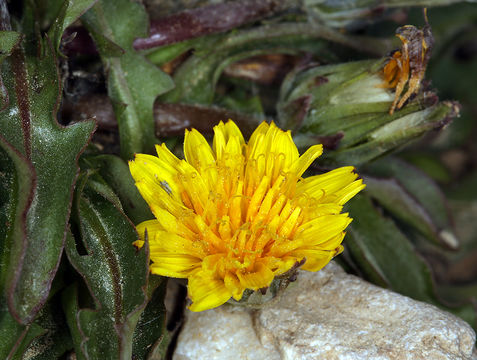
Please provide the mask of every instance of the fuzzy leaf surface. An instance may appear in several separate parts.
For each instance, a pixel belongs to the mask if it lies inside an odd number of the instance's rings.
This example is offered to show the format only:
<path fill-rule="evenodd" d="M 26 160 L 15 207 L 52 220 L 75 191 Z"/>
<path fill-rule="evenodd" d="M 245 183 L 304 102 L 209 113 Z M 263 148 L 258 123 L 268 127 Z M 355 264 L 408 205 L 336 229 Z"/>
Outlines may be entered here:
<path fill-rule="evenodd" d="M 121 203 L 125 213 L 134 224 L 138 224 L 143 221 L 152 219 L 154 218 L 147 204 L 141 196 L 135 185 L 134 180 L 131 175 L 128 165 L 118 156 L 105 154 L 92 157 L 85 159 L 108 183 L 117 195 Z"/>
<path fill-rule="evenodd" d="M 56 121 L 56 115 L 60 93 L 60 87 L 53 49 L 49 41 L 45 40 L 42 47 L 46 52 L 39 57 L 32 53 L 19 48 L 13 51 L 12 56 L 5 61 L 2 68 L 2 74 L 11 74 L 4 77 L 5 86 L 8 92 L 9 104 L 0 114 L 0 135 L 3 139 L 4 149 L 9 148 L 12 153 L 30 168 L 29 174 L 17 168 L 18 178 L 27 176 L 30 187 L 18 195 L 24 201 L 16 203 L 17 213 L 13 225 L 14 231 L 23 235 L 6 241 L 13 246 L 7 272 L 7 297 L 10 310 L 17 320 L 26 324 L 30 322 L 46 300 L 51 283 L 58 265 L 63 246 L 72 196 L 72 189 L 78 172 L 77 159 L 87 143 L 95 126 L 91 121 L 79 123 L 68 127 L 60 126 Z M 42 249 L 40 256 L 37 249 Z M 6 237 L 12 236 L 11 231 Z"/>
<path fill-rule="evenodd" d="M 166 354 L 167 346 L 170 341 L 166 327 L 166 320 L 165 316 L 166 312 L 164 300 L 167 282 L 165 278 L 157 276 L 149 276 L 148 293 L 149 301 L 145 309 L 142 313 L 134 333 L 133 346 L 133 354 L 140 359 L 164 359 Z"/>
<path fill-rule="evenodd" d="M 85 176 L 76 193 L 74 215 L 81 235 L 80 239 L 88 254 L 84 255 L 79 254 L 73 237 L 68 237 L 66 247 L 67 256 L 71 263 L 84 279 L 94 300 L 94 308 L 80 308 L 75 288 L 69 288 L 64 296 L 64 306 L 66 310 L 68 323 L 73 335 L 75 349 L 78 357 L 82 359 L 131 359 L 133 332 L 147 301 L 146 290 L 148 274 L 148 256 L 144 248 L 137 252 L 132 244 L 137 238 L 137 234 L 133 226 L 121 210 L 112 202 L 88 185 L 89 179 Z"/>
<path fill-rule="evenodd" d="M 130 159 L 135 152 L 147 152 L 152 150 L 155 142 L 153 114 L 153 102 L 157 96 L 171 89 L 174 85 L 170 77 L 148 61 L 133 49 L 132 43 L 135 38 L 147 36 L 148 17 L 142 5 L 136 2 L 128 0 L 119 0 L 115 1 L 99 0 L 94 7 L 83 16 L 82 20 L 95 41 L 108 74 L 107 81 L 108 94 L 112 101 L 119 127 L 120 134 L 121 154 L 124 159 Z"/>

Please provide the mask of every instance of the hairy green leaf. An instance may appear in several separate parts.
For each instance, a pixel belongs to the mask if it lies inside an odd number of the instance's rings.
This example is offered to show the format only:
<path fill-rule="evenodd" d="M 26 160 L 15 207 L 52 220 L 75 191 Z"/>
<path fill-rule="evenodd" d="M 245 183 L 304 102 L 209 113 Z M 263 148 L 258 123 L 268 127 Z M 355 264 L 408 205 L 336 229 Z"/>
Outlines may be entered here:
<path fill-rule="evenodd" d="M 66 128 L 61 126 L 56 122 L 55 115 L 57 111 L 60 87 L 53 50 L 49 42 L 45 41 L 43 45 L 46 52 L 39 57 L 24 53 L 21 49 L 17 49 L 5 63 L 1 71 L 12 76 L 4 77 L 10 103 L 0 114 L 0 134 L 8 145 L 30 168 L 29 174 L 17 175 L 30 177 L 31 188 L 18 196 L 25 198 L 18 213 L 25 215 L 16 217 L 14 225 L 23 236 L 15 238 L 15 243 L 24 244 L 23 248 L 16 251 L 16 257 L 11 259 L 8 272 L 16 275 L 7 279 L 9 291 L 8 298 L 10 309 L 18 320 L 26 323 L 30 322 L 46 300 L 51 283 L 61 255 L 72 196 L 72 189 L 77 173 L 77 158 L 88 141 L 94 128 L 94 122 L 82 122 Z M 41 256 L 38 256 L 38 249 L 42 249 Z"/>
<path fill-rule="evenodd" d="M 167 282 L 165 278 L 156 276 L 151 276 L 149 280 L 148 293 L 150 299 L 145 309 L 142 313 L 134 333 L 133 348 L 133 354 L 139 359 L 164 359 L 169 341 L 168 333 L 166 329 L 166 321 L 165 317 L 166 311 L 164 303 Z"/>
<path fill-rule="evenodd" d="M 146 290 L 148 274 L 148 255 L 144 249 L 137 251 L 132 244 L 137 238 L 137 234 L 133 226 L 117 206 L 88 184 L 89 179 L 85 176 L 76 192 L 74 214 L 81 236 L 78 237 L 87 251 L 87 255 L 79 255 L 73 237 L 67 237 L 66 252 L 71 263 L 84 279 L 96 304 L 93 309 L 79 307 L 74 288 L 70 288 L 64 296 L 64 306 L 66 310 L 68 324 L 72 332 L 77 356 L 81 359 L 131 359 L 134 329 L 147 302 Z"/>
<path fill-rule="evenodd" d="M 153 102 L 158 95 L 170 90 L 173 86 L 171 78 L 149 62 L 132 48 L 132 43 L 135 38 L 146 36 L 148 19 L 143 7 L 139 3 L 128 0 L 121 0 L 113 1 L 101 0 L 81 18 L 95 41 L 108 74 L 107 82 L 109 96 L 112 101 L 119 127 L 122 157 L 129 160 L 135 152 L 147 152 L 152 150 L 155 142 L 153 114 Z"/>
<path fill-rule="evenodd" d="M 91 167 L 97 170 L 98 172 L 108 183 L 116 193 L 120 200 L 123 208 L 126 214 L 134 224 L 138 224 L 143 221 L 152 219 L 153 216 L 147 204 L 138 192 L 133 179 L 130 173 L 128 165 L 119 157 L 112 155 L 100 155 L 93 157 L 89 157 L 84 160 L 89 163 Z"/>
<path fill-rule="evenodd" d="M 30 174 L 32 169 L 30 164 L 0 135 L 0 246 L 1 265 L 0 271 L 0 358 L 10 359 L 16 354 L 21 356 L 26 347 L 25 342 L 29 342 L 31 334 L 39 335 L 42 329 L 34 326 L 31 330 L 29 326 L 20 324 L 11 314 L 7 305 L 8 280 L 10 282 L 13 275 L 10 270 L 21 257 L 26 246 L 26 235 L 21 222 L 26 216 L 26 210 L 30 200 L 33 195 L 32 190 L 35 179 Z"/>
<path fill-rule="evenodd" d="M 60 296 L 53 296 L 41 310 L 38 317 L 33 324 L 38 326 L 44 330 L 44 333 L 34 339 L 27 349 L 22 358 L 24 360 L 47 360 L 58 359 L 69 350 L 73 349 L 73 344 L 69 330 L 66 322 L 65 315 L 58 309 L 61 309 Z"/>
<path fill-rule="evenodd" d="M 18 360 L 23 359 L 23 355 L 33 340 L 46 332 L 42 327 L 35 323 L 28 325 L 21 325 L 11 316 L 7 309 L 2 307 L 0 310 L 0 358 L 8 360 Z"/>

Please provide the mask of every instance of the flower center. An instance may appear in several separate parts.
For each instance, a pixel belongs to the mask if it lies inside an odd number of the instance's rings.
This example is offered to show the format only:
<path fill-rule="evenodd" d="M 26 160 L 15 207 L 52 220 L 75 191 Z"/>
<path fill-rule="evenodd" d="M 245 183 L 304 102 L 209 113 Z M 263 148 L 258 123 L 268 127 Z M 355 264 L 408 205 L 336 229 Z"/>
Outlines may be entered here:
<path fill-rule="evenodd" d="M 297 176 L 290 172 L 284 172 L 286 157 L 284 153 L 271 153 L 246 162 L 244 155 L 231 158 L 226 154 L 206 171 L 216 175 L 214 186 L 210 189 L 205 203 L 201 203 L 198 197 L 194 199 L 193 192 L 189 186 L 195 179 L 194 174 L 178 179 L 182 184 L 183 189 L 182 196 L 183 203 L 192 211 L 187 212 L 189 218 L 186 222 L 197 237 L 206 247 L 210 255 L 221 254 L 216 263 L 211 264 L 212 270 L 221 273 L 238 270 L 253 271 L 257 259 L 272 256 L 275 245 L 283 245 L 293 240 L 295 234 L 306 217 L 309 199 L 295 196 L 297 180 Z"/>

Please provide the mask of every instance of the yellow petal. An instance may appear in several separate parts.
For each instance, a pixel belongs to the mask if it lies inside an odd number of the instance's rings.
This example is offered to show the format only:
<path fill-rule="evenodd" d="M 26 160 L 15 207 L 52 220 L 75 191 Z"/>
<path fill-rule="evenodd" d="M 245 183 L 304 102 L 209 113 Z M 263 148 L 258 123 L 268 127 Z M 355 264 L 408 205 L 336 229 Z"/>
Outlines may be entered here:
<path fill-rule="evenodd" d="M 300 227 L 297 231 L 299 238 L 309 245 L 314 245 L 322 243 L 339 234 L 348 226 L 352 219 L 348 217 L 348 213 L 342 213 L 344 214 L 332 215 L 325 215 L 312 220 L 300 226 Z"/>
<path fill-rule="evenodd" d="M 309 221 L 311 219 L 319 217 L 325 215 L 332 215 L 339 214 L 342 210 L 343 206 L 334 203 L 330 203 L 322 204 L 319 203 L 313 206 L 314 202 L 312 201 L 307 209 L 306 215 L 307 213 L 307 215 L 305 222 Z"/>
<path fill-rule="evenodd" d="M 324 242 L 319 243 L 315 245 L 314 244 L 314 248 L 321 250 L 336 251 L 336 249 L 340 247 L 345 235 L 344 231 Z"/>
<path fill-rule="evenodd" d="M 141 241 L 145 240 L 146 229 L 147 231 L 149 241 L 151 238 L 151 234 L 152 234 L 157 231 L 164 230 L 160 224 L 156 219 L 152 220 L 144 221 L 136 226 L 136 230 L 138 233 L 139 237 Z"/>
<path fill-rule="evenodd" d="M 321 269 L 330 262 L 333 257 L 334 257 L 335 253 L 334 251 L 327 251 L 315 249 L 300 249 L 292 252 L 290 255 L 295 256 L 299 258 L 306 258 L 305 264 L 301 268 L 308 271 L 317 271 Z"/>
<path fill-rule="evenodd" d="M 151 208 L 152 211 L 157 220 L 153 220 L 157 223 L 155 230 L 162 230 L 184 237 L 191 239 L 196 235 L 191 229 L 187 227 L 184 221 L 180 221 L 178 217 L 174 214 L 172 214 L 161 206 L 152 205 Z M 139 224 L 138 227 L 139 230 Z M 148 230 L 151 231 L 151 229 Z"/>
<path fill-rule="evenodd" d="M 239 301 L 242 297 L 245 289 L 240 282 L 240 281 L 236 275 L 229 271 L 226 275 L 224 279 L 224 283 L 229 292 L 231 293 L 233 298 L 237 301 Z"/>
<path fill-rule="evenodd" d="M 264 257 L 257 261 L 258 262 L 262 263 L 273 272 L 275 276 L 280 275 L 288 271 L 299 262 L 301 258 L 290 256 L 284 256 L 279 258 L 271 257 Z"/>
<path fill-rule="evenodd" d="M 237 276 L 240 282 L 243 287 L 248 289 L 257 290 L 269 286 L 273 279 L 274 275 L 272 271 L 262 263 L 257 263 L 252 271 L 241 271 L 237 272 Z"/>
<path fill-rule="evenodd" d="M 311 147 L 306 150 L 304 154 L 303 154 L 294 162 L 292 166 L 292 171 L 297 175 L 295 176 L 300 177 L 313 162 L 317 158 L 322 154 L 323 150 L 323 146 L 320 144 Z"/>
<path fill-rule="evenodd" d="M 256 164 L 255 169 L 259 177 L 265 174 L 270 177 L 274 178 L 282 172 L 286 172 L 297 159 L 299 154 L 296 146 L 293 141 L 290 131 L 285 132 L 281 130 L 272 122 L 269 126 L 263 122 L 252 135 L 247 148 L 247 159 L 252 164 Z"/>
<path fill-rule="evenodd" d="M 225 257 L 225 254 L 221 253 L 220 254 L 216 254 L 210 255 L 204 258 L 202 262 L 202 270 L 206 273 L 217 274 L 219 273 L 221 269 L 217 269 L 223 261 Z M 219 276 L 220 279 L 224 276 Z M 221 274 L 224 275 L 226 274 Z"/>
<path fill-rule="evenodd" d="M 206 181 L 211 190 L 217 181 L 217 172 L 215 156 L 206 139 L 197 130 L 193 129 L 190 131 L 186 130 L 184 142 L 184 154 L 187 162 L 193 166 Z"/>
<path fill-rule="evenodd" d="M 149 205 L 154 202 L 157 197 L 171 197 L 178 201 L 180 200 L 179 188 L 176 181 L 177 175 L 177 170 L 173 167 L 154 156 L 143 154 L 137 154 L 134 160 L 129 162 L 129 166 L 131 174 L 137 184 L 141 184 L 140 193 Z"/>
<path fill-rule="evenodd" d="M 158 158 L 162 160 L 164 162 L 175 168 L 179 165 L 180 161 L 167 147 L 163 142 L 161 145 L 156 145 L 155 149 L 158 155 Z"/>
<path fill-rule="evenodd" d="M 326 215 L 312 220 L 302 225 L 296 232 L 295 238 L 291 240 L 276 241 L 269 251 L 269 255 L 276 257 L 280 257 L 291 254 L 295 250 L 299 248 L 314 246 L 327 243 L 331 239 L 333 239 L 342 234 L 343 230 L 347 227 L 351 220 L 346 214 L 334 215 Z"/>
<path fill-rule="evenodd" d="M 250 155 L 255 152 L 255 147 L 256 149 L 257 145 L 261 143 L 263 138 L 267 132 L 269 128 L 269 127 L 268 123 L 264 122 L 262 122 L 252 134 L 248 142 L 247 147 L 247 158 L 250 159 Z"/>
<path fill-rule="evenodd" d="M 334 196 L 336 196 L 336 202 L 341 205 L 343 205 L 367 186 L 364 184 L 362 179 L 360 179 L 353 182 L 342 189 L 338 191 L 335 192 Z M 323 201 L 327 201 L 327 200 L 326 196 L 323 200 Z"/>
<path fill-rule="evenodd" d="M 200 269 L 201 263 L 201 259 L 199 258 L 182 254 L 176 254 L 168 252 L 160 252 L 154 251 L 154 258 L 151 252 L 151 259 L 153 262 L 150 266 L 151 273 L 164 276 L 179 278 L 187 278 Z"/>
<path fill-rule="evenodd" d="M 225 285 L 223 280 L 208 277 L 203 272 L 199 272 L 189 279 L 188 288 L 189 297 L 192 301 L 192 305 L 188 308 L 192 311 L 197 312 L 214 308 L 223 304 L 229 300 L 232 295 Z"/>
<path fill-rule="evenodd" d="M 243 136 L 236 124 L 232 121 L 229 120 L 225 125 L 221 120 L 218 125 L 214 127 L 214 131 L 213 148 L 216 154 L 216 159 L 221 159 L 224 153 L 242 153 L 242 147 L 245 143 Z"/>
<path fill-rule="evenodd" d="M 163 231 L 156 231 L 150 235 L 150 256 L 153 261 L 156 256 L 156 250 L 158 253 L 167 252 L 175 254 L 182 254 L 185 256 L 190 256 L 202 259 L 208 255 L 208 250 L 207 245 L 205 242 L 198 240 L 191 240 L 180 236 L 176 234 Z"/>
<path fill-rule="evenodd" d="M 323 174 L 314 176 L 304 179 L 297 184 L 297 194 L 305 193 L 312 197 L 319 198 L 321 203 L 333 202 L 342 205 L 358 192 L 362 190 L 365 186 L 361 179 L 357 180 L 355 179 L 359 176 L 354 172 L 355 168 L 350 166 L 348 167 L 342 167 Z"/>
<path fill-rule="evenodd" d="M 277 126 L 273 123 L 270 125 L 276 129 L 276 133 L 273 138 L 270 138 L 270 146 L 267 150 L 271 153 L 276 154 L 276 157 L 283 153 L 284 157 L 283 160 L 283 164 L 279 170 L 288 171 L 291 167 L 299 158 L 299 153 L 297 148 L 292 138 L 290 130 L 285 132 L 276 127 Z"/>

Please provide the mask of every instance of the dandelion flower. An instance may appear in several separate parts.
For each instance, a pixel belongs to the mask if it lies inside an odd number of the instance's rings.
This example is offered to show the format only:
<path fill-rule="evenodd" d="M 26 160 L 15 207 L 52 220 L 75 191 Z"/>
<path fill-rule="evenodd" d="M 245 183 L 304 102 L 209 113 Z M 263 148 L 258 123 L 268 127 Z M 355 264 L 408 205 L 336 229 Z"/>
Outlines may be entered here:
<path fill-rule="evenodd" d="M 285 273 L 303 261 L 302 270 L 318 271 L 343 250 L 342 243 L 346 228 L 351 221 L 347 213 L 341 213 L 343 205 L 365 186 L 352 167 L 342 167 L 321 175 L 302 178 L 303 173 L 322 152 L 322 145 L 313 146 L 300 156 L 289 131 L 283 131 L 274 124 L 263 123 L 256 129 L 247 144 L 235 123 L 229 121 L 215 126 L 212 149 L 198 130 L 186 131 L 184 143 L 185 160 L 180 160 L 168 150 L 164 144 L 156 146 L 158 157 L 139 153 L 129 165 L 131 173 L 141 194 L 149 205 L 156 219 L 143 222 L 137 226 L 140 239 L 134 243 L 139 247 L 143 246 L 146 232 L 149 242 L 152 274 L 188 279 L 188 293 L 192 302 L 191 311 L 201 311 L 219 306 L 231 299 L 240 300 L 245 289 L 257 290 L 268 287 L 275 277 Z"/>

